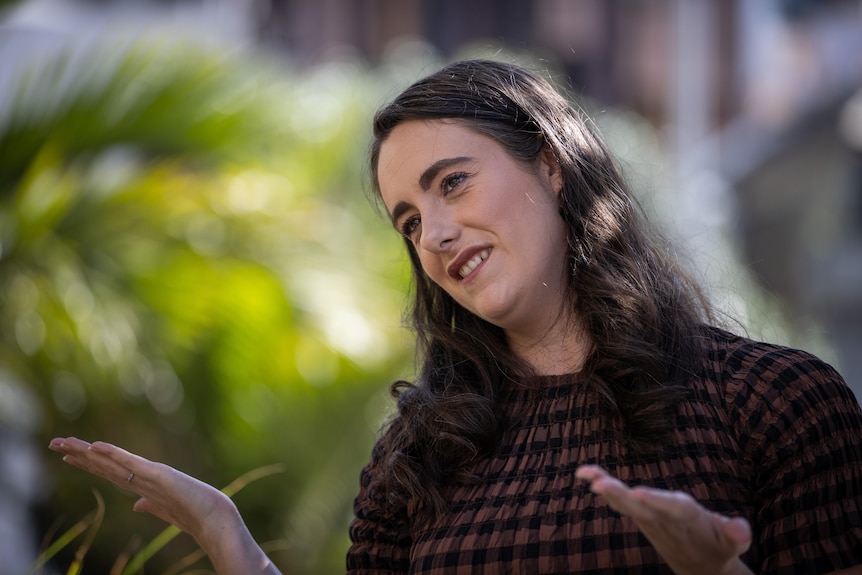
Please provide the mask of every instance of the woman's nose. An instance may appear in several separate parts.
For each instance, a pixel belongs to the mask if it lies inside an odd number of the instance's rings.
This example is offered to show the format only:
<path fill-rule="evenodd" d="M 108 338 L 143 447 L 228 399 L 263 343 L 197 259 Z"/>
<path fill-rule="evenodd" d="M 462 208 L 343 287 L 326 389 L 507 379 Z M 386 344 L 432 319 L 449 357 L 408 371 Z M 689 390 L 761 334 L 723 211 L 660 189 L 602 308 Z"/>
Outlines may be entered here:
<path fill-rule="evenodd" d="M 432 253 L 440 253 L 450 249 L 454 242 L 460 236 L 460 228 L 444 210 L 440 211 L 434 211 L 430 213 L 426 212 L 422 216 L 420 241 L 419 242 L 421 248 Z"/>

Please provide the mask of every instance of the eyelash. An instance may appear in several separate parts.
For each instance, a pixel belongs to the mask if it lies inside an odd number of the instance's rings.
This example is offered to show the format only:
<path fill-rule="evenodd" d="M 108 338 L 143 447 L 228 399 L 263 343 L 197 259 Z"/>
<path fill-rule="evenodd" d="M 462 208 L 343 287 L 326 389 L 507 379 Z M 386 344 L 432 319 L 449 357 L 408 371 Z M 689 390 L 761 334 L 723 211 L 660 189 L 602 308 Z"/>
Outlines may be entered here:
<path fill-rule="evenodd" d="M 405 238 L 410 239 L 412 232 L 417 228 L 421 221 L 419 217 L 415 215 L 407 218 L 401 225 L 400 232 Z"/>
<path fill-rule="evenodd" d="M 468 174 L 461 172 L 455 172 L 444 177 L 440 183 L 441 193 L 444 197 L 451 193 L 467 178 Z M 402 224 L 399 231 L 405 238 L 410 239 L 412 234 L 421 223 L 421 219 L 417 214 L 406 219 Z"/>
<path fill-rule="evenodd" d="M 441 192 L 445 195 L 452 192 L 455 188 L 459 186 L 467 176 L 467 174 L 463 172 L 455 172 L 443 178 L 440 185 L 441 187 Z M 456 179 L 458 181 L 453 184 Z"/>

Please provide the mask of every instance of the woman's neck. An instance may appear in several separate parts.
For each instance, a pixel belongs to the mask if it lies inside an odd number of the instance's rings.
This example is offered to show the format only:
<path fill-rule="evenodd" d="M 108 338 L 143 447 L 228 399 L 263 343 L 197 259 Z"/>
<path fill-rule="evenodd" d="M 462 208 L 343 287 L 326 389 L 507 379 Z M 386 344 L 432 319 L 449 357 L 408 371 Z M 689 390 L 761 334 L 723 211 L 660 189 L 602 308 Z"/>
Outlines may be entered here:
<path fill-rule="evenodd" d="M 578 321 L 558 320 L 548 329 L 538 336 L 531 336 L 507 332 L 509 346 L 513 353 L 528 363 L 535 371 L 536 375 L 559 375 L 579 372 L 583 368 L 592 346 L 589 336 Z"/>

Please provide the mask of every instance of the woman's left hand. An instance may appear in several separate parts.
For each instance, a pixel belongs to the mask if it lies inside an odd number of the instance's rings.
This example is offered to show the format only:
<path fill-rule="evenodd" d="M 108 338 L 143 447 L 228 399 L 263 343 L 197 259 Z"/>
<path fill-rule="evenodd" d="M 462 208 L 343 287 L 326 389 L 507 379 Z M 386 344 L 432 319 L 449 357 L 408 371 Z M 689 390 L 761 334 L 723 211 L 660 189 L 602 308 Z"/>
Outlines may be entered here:
<path fill-rule="evenodd" d="M 132 508 L 136 511 L 148 512 L 192 535 L 205 550 L 211 538 L 210 533 L 220 534 L 225 531 L 224 525 L 237 524 L 239 515 L 233 502 L 224 494 L 215 488 L 166 465 L 146 459 L 110 444 L 102 442 L 89 443 L 74 437 L 53 439 L 48 448 L 63 454 L 63 461 L 90 473 L 105 478 L 121 488 L 137 493 L 140 497 Z M 220 543 L 212 543 L 210 547 L 217 547 Z"/>
<path fill-rule="evenodd" d="M 751 528 L 744 518 L 731 518 L 709 511 L 688 494 L 676 491 L 668 491 L 645 487 L 629 487 L 600 467 L 586 464 L 578 469 L 577 477 L 590 482 L 592 491 L 604 497 L 612 509 L 631 518 L 677 575 L 701 575 L 711 573 L 724 575 L 752 573 L 739 558 L 751 545 Z"/>
<path fill-rule="evenodd" d="M 224 575 L 277 574 L 278 570 L 253 539 L 232 500 L 218 489 L 164 464 L 149 460 L 110 444 L 102 442 L 89 443 L 74 437 L 52 439 L 49 448 L 64 455 L 63 461 L 90 473 L 105 478 L 120 487 L 137 493 L 140 497 L 134 505 L 134 510 L 150 513 L 192 535 L 212 561 L 217 573 Z"/>

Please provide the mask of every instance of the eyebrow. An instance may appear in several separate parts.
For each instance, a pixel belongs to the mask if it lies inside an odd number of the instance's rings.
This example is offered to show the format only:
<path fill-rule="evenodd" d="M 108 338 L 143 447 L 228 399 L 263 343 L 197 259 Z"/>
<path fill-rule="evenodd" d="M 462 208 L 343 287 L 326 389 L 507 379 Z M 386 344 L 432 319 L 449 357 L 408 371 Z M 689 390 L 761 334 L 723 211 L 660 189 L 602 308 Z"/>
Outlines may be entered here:
<path fill-rule="evenodd" d="M 420 176 L 418 182 L 420 186 L 424 191 L 428 191 L 432 182 L 438 175 L 442 171 L 451 166 L 462 163 L 471 161 L 475 158 L 464 156 L 445 158 L 433 163 L 427 168 L 423 172 Z M 394 208 L 390 217 L 393 226 L 397 227 L 397 221 L 402 215 L 412 207 L 409 202 L 401 201 Z"/>

